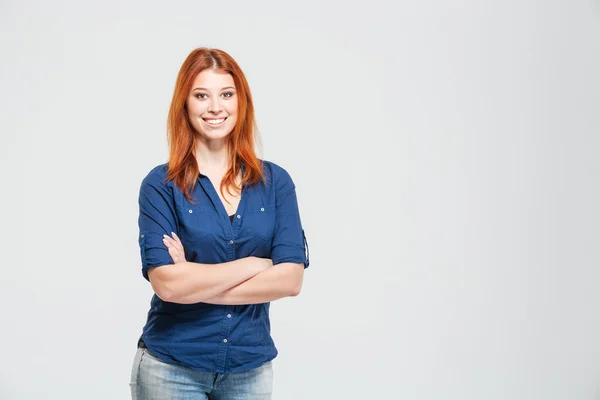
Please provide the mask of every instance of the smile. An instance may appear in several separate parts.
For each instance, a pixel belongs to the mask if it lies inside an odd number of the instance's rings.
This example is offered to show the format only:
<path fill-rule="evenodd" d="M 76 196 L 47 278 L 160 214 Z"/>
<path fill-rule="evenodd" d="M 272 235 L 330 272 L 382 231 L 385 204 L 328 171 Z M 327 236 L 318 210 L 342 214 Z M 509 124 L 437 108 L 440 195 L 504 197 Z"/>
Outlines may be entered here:
<path fill-rule="evenodd" d="M 210 125 L 214 126 L 218 126 L 224 123 L 224 121 L 228 118 L 223 118 L 219 119 L 202 119 Z"/>

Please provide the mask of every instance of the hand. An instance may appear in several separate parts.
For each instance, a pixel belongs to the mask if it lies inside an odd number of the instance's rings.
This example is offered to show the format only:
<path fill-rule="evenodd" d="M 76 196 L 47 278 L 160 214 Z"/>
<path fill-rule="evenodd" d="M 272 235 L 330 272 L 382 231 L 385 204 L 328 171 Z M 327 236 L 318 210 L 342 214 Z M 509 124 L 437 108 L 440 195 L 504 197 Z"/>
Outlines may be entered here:
<path fill-rule="evenodd" d="M 184 248 L 178 236 L 172 231 L 173 239 L 167 235 L 163 235 L 163 242 L 168 249 L 169 254 L 173 260 L 174 263 L 182 262 L 186 262 Z"/>

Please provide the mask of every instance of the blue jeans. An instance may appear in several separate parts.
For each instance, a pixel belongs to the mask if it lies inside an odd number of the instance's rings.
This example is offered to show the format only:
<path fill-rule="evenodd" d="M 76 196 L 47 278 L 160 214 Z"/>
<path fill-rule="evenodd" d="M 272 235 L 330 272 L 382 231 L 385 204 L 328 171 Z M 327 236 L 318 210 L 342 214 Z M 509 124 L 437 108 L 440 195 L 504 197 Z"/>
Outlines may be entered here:
<path fill-rule="evenodd" d="M 273 370 L 271 361 L 251 370 L 227 374 L 196 371 L 181 365 L 166 363 L 152 355 L 146 348 L 138 348 L 133 363 L 130 384 L 132 400 L 192 400 L 270 400 L 273 386 Z"/>

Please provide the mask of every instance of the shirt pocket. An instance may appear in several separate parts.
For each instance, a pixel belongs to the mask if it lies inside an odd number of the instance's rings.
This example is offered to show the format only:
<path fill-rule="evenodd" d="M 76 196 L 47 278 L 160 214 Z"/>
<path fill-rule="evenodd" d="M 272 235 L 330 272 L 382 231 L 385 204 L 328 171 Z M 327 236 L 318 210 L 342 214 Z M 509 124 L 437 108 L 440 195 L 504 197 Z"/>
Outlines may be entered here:
<path fill-rule="evenodd" d="M 252 234 L 266 241 L 272 241 L 274 233 L 276 218 L 276 210 L 275 206 L 260 206 L 262 207 L 251 208 L 247 210 L 246 218 L 245 220 L 249 227 Z"/>
<path fill-rule="evenodd" d="M 186 241 L 195 242 L 201 238 L 210 234 L 215 234 L 215 226 L 217 215 L 211 208 L 186 204 L 177 206 L 177 209 L 179 221 L 180 235 L 181 239 Z"/>

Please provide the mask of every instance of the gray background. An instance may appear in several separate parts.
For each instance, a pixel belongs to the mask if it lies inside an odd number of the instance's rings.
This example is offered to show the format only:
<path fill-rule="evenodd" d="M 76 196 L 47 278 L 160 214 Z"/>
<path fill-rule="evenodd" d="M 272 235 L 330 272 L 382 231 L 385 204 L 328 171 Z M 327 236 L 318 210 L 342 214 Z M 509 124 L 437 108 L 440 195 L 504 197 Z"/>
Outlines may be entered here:
<path fill-rule="evenodd" d="M 253 92 L 265 157 L 287 168 L 295 181 L 312 260 L 301 295 L 272 303 L 273 335 L 281 355 L 275 360 L 275 399 L 600 399 L 600 189 L 600 116 L 600 3 L 596 1 L 409 1 L 327 2 L 227 1 L 33 2 L 4 0 L 0 4 L 0 151 L 2 177 L 0 387 L 1 399 L 128 399 L 131 364 L 153 292 L 141 275 L 137 233 L 137 199 L 140 182 L 151 168 L 167 160 L 165 122 L 178 68 L 193 47 L 206 46 L 225 49 L 242 65 Z"/>

